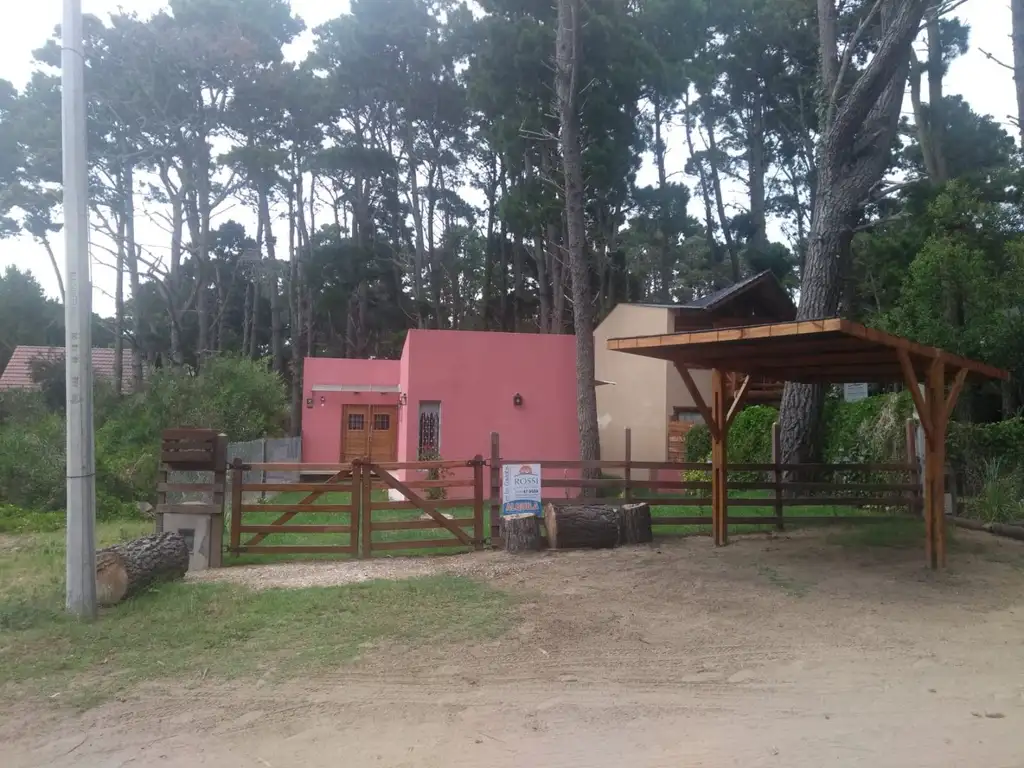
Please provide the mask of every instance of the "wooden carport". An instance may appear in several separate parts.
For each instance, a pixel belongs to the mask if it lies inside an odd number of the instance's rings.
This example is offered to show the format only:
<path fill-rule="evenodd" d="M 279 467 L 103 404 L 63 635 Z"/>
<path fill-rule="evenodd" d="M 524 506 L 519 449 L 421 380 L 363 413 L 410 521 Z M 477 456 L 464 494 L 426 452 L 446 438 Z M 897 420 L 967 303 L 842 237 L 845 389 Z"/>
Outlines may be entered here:
<path fill-rule="evenodd" d="M 667 360 L 675 365 L 709 429 L 712 441 L 712 475 L 711 482 L 713 542 L 719 546 L 727 543 L 727 432 L 741 406 L 752 377 L 815 384 L 862 382 L 889 383 L 902 381 L 911 393 L 925 434 L 924 507 L 927 561 L 933 569 L 946 565 L 946 542 L 944 511 L 945 441 L 948 421 L 968 376 L 1009 379 L 1005 371 L 839 318 L 638 337 L 609 339 L 608 349 Z M 688 369 L 712 370 L 712 399 L 709 405 L 699 391 Z M 747 377 L 730 401 L 726 401 L 725 376 L 733 372 Z"/>

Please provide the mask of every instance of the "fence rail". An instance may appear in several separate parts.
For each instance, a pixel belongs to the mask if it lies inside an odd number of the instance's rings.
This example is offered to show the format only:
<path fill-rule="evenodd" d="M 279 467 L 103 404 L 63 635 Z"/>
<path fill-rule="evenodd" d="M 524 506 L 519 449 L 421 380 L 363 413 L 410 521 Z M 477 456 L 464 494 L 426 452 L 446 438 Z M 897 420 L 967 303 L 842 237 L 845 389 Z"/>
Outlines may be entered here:
<path fill-rule="evenodd" d="M 454 461 L 386 462 L 359 461 L 342 464 L 304 464 L 290 460 L 249 461 L 235 456 L 227 483 L 231 493 L 230 550 L 237 554 L 330 554 L 364 557 L 408 551 L 471 549 L 498 542 L 502 468 L 508 464 L 541 464 L 545 502 L 568 503 L 585 495 L 650 503 L 656 511 L 651 520 L 658 529 L 682 526 L 711 526 L 710 464 L 631 460 L 629 429 L 623 460 L 584 461 L 503 459 L 497 434 L 492 435 L 491 456 Z M 894 510 L 913 515 L 923 507 L 919 467 L 913 459 L 902 463 L 803 465 L 778 462 L 733 464 L 728 467 L 728 504 L 727 525 L 783 527 L 788 524 L 871 523 L 892 518 Z M 854 514 L 807 514 L 817 507 L 857 510 Z M 588 476 L 605 469 L 616 476 Z M 776 431 L 774 456 L 780 456 Z"/>

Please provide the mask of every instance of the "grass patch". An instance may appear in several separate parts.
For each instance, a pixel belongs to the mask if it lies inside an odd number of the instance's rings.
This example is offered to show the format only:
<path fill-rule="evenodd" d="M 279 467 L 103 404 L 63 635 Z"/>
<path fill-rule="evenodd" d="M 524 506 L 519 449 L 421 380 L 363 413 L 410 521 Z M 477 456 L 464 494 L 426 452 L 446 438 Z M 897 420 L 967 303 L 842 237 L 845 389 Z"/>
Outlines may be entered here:
<path fill-rule="evenodd" d="M 802 597 L 809 593 L 810 586 L 780 574 L 776 568 L 763 565 L 758 565 L 758 573 L 765 578 L 773 585 L 792 597 Z"/>
<path fill-rule="evenodd" d="M 16 538 L 0 556 L 0 690 L 29 695 L 54 696 L 88 707 L 143 680 L 249 676 L 289 677 L 337 669 L 380 641 L 411 647 L 430 643 L 462 641 L 492 637 L 503 631 L 510 619 L 508 596 L 472 579 L 444 575 L 404 581 L 378 581 L 337 587 L 254 591 L 236 585 L 205 583 L 166 584 L 116 607 L 105 609 L 95 623 L 78 622 L 63 614 L 63 539 L 49 533 Z M 103 543 L 135 537 L 146 531 L 105 525 L 99 530 Z"/>
<path fill-rule="evenodd" d="M 833 532 L 828 536 L 827 541 L 844 547 L 914 549 L 924 548 L 925 530 L 923 520 L 903 519 L 895 519 L 891 521 Z M 950 524 L 947 528 L 948 541 L 952 544 L 954 527 Z"/>
<path fill-rule="evenodd" d="M 710 535 L 711 531 L 710 518 L 712 509 L 708 506 L 672 505 L 657 504 L 657 495 L 648 495 L 642 499 L 651 505 L 655 536 Z M 729 494 L 729 499 L 750 499 L 765 498 L 765 506 L 731 506 L 728 514 L 733 517 L 765 517 L 765 524 L 729 524 L 729 534 L 757 533 L 775 530 L 775 509 L 773 505 L 774 497 L 758 491 L 734 491 Z M 894 522 L 901 522 L 900 518 L 882 510 L 860 508 L 853 506 L 831 505 L 827 506 L 811 505 L 812 506 L 785 507 L 783 520 L 788 531 L 801 527 L 798 523 L 785 522 L 788 517 L 812 517 L 826 519 L 832 517 L 891 517 Z M 658 518 L 673 517 L 707 516 L 709 524 L 691 525 L 658 525 Z M 888 523 L 872 523 L 869 527 L 874 528 Z"/>

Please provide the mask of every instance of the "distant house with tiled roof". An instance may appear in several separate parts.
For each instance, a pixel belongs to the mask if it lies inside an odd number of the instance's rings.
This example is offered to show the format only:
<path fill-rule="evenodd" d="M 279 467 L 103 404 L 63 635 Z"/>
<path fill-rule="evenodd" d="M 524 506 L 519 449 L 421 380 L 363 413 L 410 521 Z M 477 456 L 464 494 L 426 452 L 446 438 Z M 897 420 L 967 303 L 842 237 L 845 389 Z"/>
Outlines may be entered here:
<path fill-rule="evenodd" d="M 38 389 L 39 385 L 33 381 L 32 370 L 34 361 L 47 362 L 56 362 L 64 357 L 65 351 L 64 347 L 17 346 L 0 379 L 0 390 L 19 389 Z M 114 348 L 93 348 L 92 353 L 93 370 L 98 377 L 114 380 Z M 132 391 L 132 376 L 133 352 L 129 349 L 123 350 L 122 392 Z"/>

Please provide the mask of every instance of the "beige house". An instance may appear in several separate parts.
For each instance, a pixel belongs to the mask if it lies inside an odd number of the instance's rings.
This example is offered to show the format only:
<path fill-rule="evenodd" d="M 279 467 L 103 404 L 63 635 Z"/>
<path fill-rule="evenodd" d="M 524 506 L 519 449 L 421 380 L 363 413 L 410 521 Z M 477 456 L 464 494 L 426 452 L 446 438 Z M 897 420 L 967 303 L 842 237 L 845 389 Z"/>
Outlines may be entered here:
<path fill-rule="evenodd" d="M 601 453 L 602 460 L 622 460 L 625 456 L 625 428 L 631 429 L 631 458 L 635 461 L 684 461 L 685 432 L 694 424 L 703 421 L 678 372 L 670 362 L 610 351 L 606 342 L 613 338 L 666 334 L 719 327 L 732 327 L 784 321 L 795 319 L 796 308 L 791 298 L 771 272 L 764 272 L 694 302 L 678 305 L 618 304 L 595 330 L 596 379 L 603 384 L 596 389 Z M 781 384 L 774 382 L 753 382 L 748 394 L 747 404 L 777 403 L 781 395 Z M 711 378 L 709 370 L 693 370 L 692 376 L 705 400 L 711 400 Z"/>

